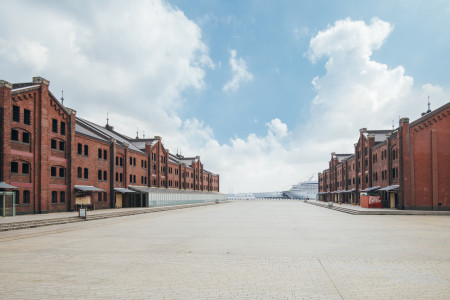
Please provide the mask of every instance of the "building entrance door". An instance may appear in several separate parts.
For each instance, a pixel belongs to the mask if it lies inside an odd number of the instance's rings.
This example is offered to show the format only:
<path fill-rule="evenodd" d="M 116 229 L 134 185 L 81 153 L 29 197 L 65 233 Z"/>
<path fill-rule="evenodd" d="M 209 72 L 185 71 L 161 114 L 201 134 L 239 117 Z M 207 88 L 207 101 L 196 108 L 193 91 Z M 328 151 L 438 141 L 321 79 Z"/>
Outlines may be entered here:
<path fill-rule="evenodd" d="M 389 193 L 390 197 L 390 208 L 395 208 L 395 193 Z"/>
<path fill-rule="evenodd" d="M 122 208 L 122 194 L 120 193 L 116 193 L 116 201 L 115 208 Z"/>
<path fill-rule="evenodd" d="M 15 216 L 15 193 L 11 192 L 0 192 L 0 215 L 4 217 L 9 216 Z"/>

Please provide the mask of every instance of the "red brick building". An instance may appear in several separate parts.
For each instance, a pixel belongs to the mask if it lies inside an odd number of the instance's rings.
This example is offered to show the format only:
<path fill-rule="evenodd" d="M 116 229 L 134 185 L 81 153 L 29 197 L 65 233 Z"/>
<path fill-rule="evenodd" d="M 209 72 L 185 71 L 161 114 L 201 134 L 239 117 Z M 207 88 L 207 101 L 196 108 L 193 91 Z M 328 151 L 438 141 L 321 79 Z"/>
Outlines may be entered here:
<path fill-rule="evenodd" d="M 408 118 L 401 118 L 398 129 L 388 130 L 373 130 L 361 129 L 359 138 L 355 146 L 355 154 L 338 154 L 332 153 L 328 169 L 318 174 L 319 180 L 319 199 L 323 201 L 331 201 L 356 204 L 360 204 L 361 196 L 368 195 L 379 198 L 383 207 L 406 209 L 441 210 L 450 210 L 450 102 L 433 111 L 429 110 L 417 120 L 411 123 Z"/>
<path fill-rule="evenodd" d="M 169 192 L 192 191 L 207 193 L 219 193 L 219 176 L 204 169 L 199 157 L 187 157 L 172 154 L 163 146 L 160 136 L 150 139 L 130 138 L 115 131 L 111 125 L 101 126 L 78 117 L 75 110 L 63 106 L 49 90 L 49 81 L 40 77 L 34 77 L 32 82 L 13 84 L 0 80 L 0 124 L 1 128 L 0 181 L 16 187 L 16 210 L 17 214 L 34 213 L 42 213 L 73 210 L 78 205 L 85 204 L 96 208 L 148 206 L 147 197 L 140 195 L 133 195 L 137 192 L 132 187 L 159 188 Z"/>

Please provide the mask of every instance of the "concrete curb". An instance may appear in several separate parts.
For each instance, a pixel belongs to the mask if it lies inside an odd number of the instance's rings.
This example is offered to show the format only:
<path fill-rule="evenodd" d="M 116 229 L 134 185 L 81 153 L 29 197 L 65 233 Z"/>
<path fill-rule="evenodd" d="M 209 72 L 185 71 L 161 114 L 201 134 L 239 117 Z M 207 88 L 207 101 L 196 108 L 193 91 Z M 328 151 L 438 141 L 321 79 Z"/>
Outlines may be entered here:
<path fill-rule="evenodd" d="M 341 207 L 334 205 L 330 207 L 326 203 L 314 202 L 305 201 L 309 204 L 334 210 L 354 215 L 418 215 L 422 216 L 426 215 L 437 216 L 450 216 L 450 211 L 430 211 L 408 210 L 384 210 L 386 211 L 378 210 L 370 211 L 353 209 L 349 208 Z"/>

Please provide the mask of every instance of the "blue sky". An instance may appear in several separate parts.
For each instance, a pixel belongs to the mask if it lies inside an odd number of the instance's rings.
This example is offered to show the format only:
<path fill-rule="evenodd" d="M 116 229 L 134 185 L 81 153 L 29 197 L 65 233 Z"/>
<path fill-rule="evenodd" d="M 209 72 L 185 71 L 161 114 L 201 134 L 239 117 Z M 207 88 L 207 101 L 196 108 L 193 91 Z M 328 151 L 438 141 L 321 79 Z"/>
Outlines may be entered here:
<path fill-rule="evenodd" d="M 200 93 L 196 91 L 184 94 L 190 99 L 191 106 L 182 113 L 186 117 L 197 116 L 213 127 L 217 139 L 224 143 L 235 134 L 247 136 L 251 131 L 261 135 L 265 130 L 263 124 L 275 117 L 280 117 L 290 128 L 309 118 L 309 104 L 316 94 L 310 81 L 316 76 L 324 73 L 323 60 L 314 64 L 304 55 L 308 50 L 310 39 L 319 31 L 325 29 L 336 20 L 348 18 L 369 22 L 374 16 L 392 24 L 394 29 L 382 48 L 374 52 L 373 58 L 390 66 L 402 65 L 406 68 L 407 74 L 413 76 L 417 85 L 431 82 L 443 85 L 448 84 L 448 70 L 450 66 L 450 60 L 446 59 L 450 42 L 450 36 L 447 32 L 449 27 L 450 2 L 446 1 L 235 1 L 196 1 L 194 7 L 190 1 L 170 1 L 201 27 L 203 39 L 209 47 L 211 60 L 221 63 L 221 67 L 209 71 L 206 78 L 207 88 Z M 246 61 L 248 69 L 255 76 L 252 81 L 243 85 L 237 92 L 225 93 L 220 89 L 230 76 L 228 62 L 230 49 L 235 49 L 240 57 Z M 231 122 L 232 126 L 225 126 L 226 122 Z"/>
<path fill-rule="evenodd" d="M 279 191 L 288 188 L 303 178 L 326 169 L 331 152 L 351 152 L 360 128 L 385 129 L 397 127 L 399 117 L 417 119 L 426 108 L 426 99 L 430 96 L 432 109 L 449 102 L 450 1 L 190 1 L 183 0 L 123 1 L 8 1 L 3 1 L 0 16 L 0 78 L 12 82 L 30 81 L 32 76 L 43 76 L 51 81 L 50 90 L 58 96 L 64 90 L 65 105 L 76 110 L 79 116 L 101 124 L 105 123 L 107 111 L 115 129 L 134 137 L 137 129 L 147 137 L 161 135 L 165 146 L 173 153 L 180 149 L 184 155 L 200 155 L 206 169 L 221 175 L 221 192 Z"/>

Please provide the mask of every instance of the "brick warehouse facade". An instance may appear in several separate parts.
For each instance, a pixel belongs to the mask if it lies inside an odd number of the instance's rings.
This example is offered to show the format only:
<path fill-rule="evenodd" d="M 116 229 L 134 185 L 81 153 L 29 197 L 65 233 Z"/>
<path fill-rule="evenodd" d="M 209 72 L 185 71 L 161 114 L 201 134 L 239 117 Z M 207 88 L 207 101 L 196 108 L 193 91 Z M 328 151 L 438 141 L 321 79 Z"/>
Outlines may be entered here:
<path fill-rule="evenodd" d="M 408 118 L 400 119 L 398 128 L 391 130 L 373 130 L 361 129 L 359 139 L 354 148 L 354 153 L 348 154 L 340 154 L 332 153 L 329 168 L 318 174 L 319 186 L 318 200 L 360 205 L 366 207 L 380 207 L 404 209 L 437 210 L 450 210 L 450 102 L 435 110 L 423 113 L 421 118 L 411 123 Z"/>
<path fill-rule="evenodd" d="M 171 153 L 163 146 L 161 137 L 146 139 L 137 137 L 133 139 L 119 133 L 110 125 L 101 126 L 78 117 L 75 110 L 65 107 L 57 100 L 49 90 L 49 81 L 40 77 L 34 77 L 32 82 L 13 84 L 0 79 L 0 124 L 1 128 L 0 181 L 16 187 L 16 210 L 17 214 L 43 213 L 74 210 L 77 204 L 83 203 L 98 208 L 144 206 L 132 197 L 127 197 L 128 187 L 134 186 L 164 189 L 168 191 L 193 191 L 219 193 L 219 176 L 204 169 L 199 156 L 189 157 Z"/>

